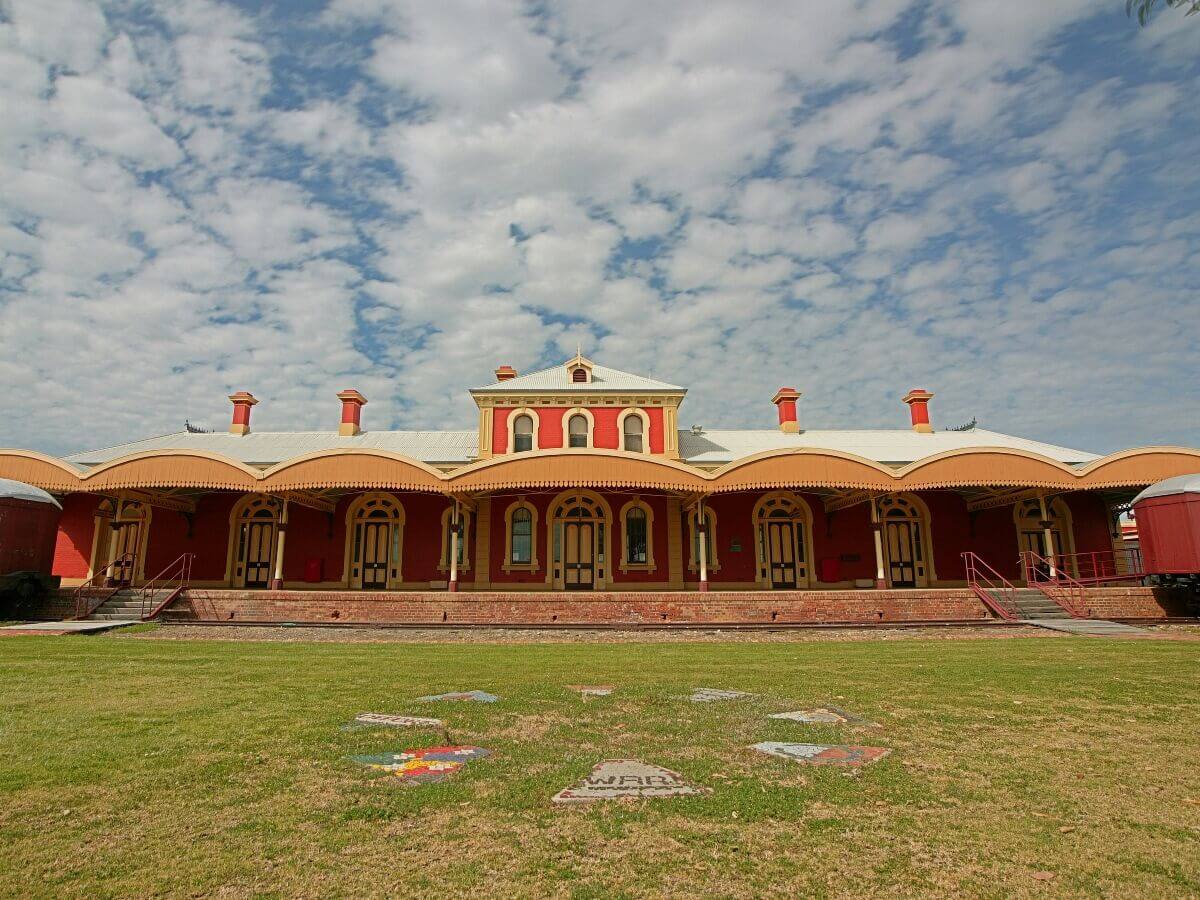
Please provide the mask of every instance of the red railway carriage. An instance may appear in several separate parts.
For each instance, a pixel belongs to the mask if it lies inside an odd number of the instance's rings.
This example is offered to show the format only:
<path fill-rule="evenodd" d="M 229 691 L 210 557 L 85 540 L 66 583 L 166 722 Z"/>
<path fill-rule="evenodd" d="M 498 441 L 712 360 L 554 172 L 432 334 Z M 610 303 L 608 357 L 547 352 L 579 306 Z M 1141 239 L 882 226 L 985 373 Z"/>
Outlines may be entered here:
<path fill-rule="evenodd" d="M 0 478 L 0 618 L 12 617 L 26 604 L 58 585 L 58 579 L 51 576 L 59 522 L 62 510 L 57 500 L 44 490 L 19 481 Z"/>
<path fill-rule="evenodd" d="M 1133 502 L 1145 572 L 1164 581 L 1184 581 L 1200 588 L 1200 473 L 1170 478 L 1150 486 L 1137 496 Z"/>

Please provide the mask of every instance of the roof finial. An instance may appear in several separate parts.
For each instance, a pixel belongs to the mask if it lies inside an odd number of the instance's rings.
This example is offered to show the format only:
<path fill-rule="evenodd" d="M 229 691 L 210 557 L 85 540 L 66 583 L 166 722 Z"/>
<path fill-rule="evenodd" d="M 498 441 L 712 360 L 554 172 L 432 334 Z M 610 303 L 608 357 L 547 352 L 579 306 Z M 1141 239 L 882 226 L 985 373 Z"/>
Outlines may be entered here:
<path fill-rule="evenodd" d="M 581 358 L 582 357 L 581 346 L 581 342 L 577 341 L 577 355 L 576 353 L 577 358 Z"/>

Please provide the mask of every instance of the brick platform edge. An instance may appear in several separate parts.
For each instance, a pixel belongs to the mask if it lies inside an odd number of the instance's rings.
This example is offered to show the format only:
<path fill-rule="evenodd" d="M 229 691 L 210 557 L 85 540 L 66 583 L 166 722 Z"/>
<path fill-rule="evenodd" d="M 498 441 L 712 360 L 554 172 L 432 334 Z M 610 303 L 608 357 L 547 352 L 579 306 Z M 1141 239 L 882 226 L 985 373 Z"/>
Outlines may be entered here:
<path fill-rule="evenodd" d="M 993 620 L 993 616 L 969 589 L 765 592 L 559 593 L 497 592 L 396 592 L 390 593 L 192 589 L 161 616 L 165 622 L 276 622 L 397 625 L 485 625 L 592 626 L 869 624 Z M 1094 617 L 1146 621 L 1192 616 L 1188 592 L 1146 587 L 1101 587 L 1088 590 L 1088 604 Z M 38 611 L 38 619 L 67 618 L 73 611 L 73 589 L 62 589 Z"/>

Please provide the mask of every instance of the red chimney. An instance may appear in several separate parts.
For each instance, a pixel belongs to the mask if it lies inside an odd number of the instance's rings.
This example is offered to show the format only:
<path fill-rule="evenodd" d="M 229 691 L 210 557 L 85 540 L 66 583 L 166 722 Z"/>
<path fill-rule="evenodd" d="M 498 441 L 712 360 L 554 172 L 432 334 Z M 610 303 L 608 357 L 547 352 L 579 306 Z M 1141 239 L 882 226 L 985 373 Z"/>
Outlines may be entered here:
<path fill-rule="evenodd" d="M 801 394 L 793 387 L 782 387 L 775 394 L 772 401 L 777 407 L 778 411 L 779 427 L 782 432 L 789 433 L 798 433 L 800 429 L 798 421 L 797 402 Z"/>
<path fill-rule="evenodd" d="M 512 366 L 506 365 L 501 365 L 494 372 L 497 381 L 507 381 L 517 377 L 518 373 Z"/>
<path fill-rule="evenodd" d="M 233 412 L 229 433 L 243 435 L 250 433 L 250 423 L 251 407 L 257 404 L 256 398 L 248 392 L 240 391 L 227 397 L 233 404 Z"/>
<path fill-rule="evenodd" d="M 913 430 L 920 433 L 932 433 L 933 431 L 930 421 L 928 405 L 934 394 L 922 389 L 912 389 L 902 398 L 903 402 L 909 405 Z"/>
<path fill-rule="evenodd" d="M 342 402 L 341 422 L 339 428 L 339 436 L 353 436 L 361 433 L 361 408 L 368 401 L 358 390 L 348 389 L 342 391 L 337 394 L 338 399 Z"/>

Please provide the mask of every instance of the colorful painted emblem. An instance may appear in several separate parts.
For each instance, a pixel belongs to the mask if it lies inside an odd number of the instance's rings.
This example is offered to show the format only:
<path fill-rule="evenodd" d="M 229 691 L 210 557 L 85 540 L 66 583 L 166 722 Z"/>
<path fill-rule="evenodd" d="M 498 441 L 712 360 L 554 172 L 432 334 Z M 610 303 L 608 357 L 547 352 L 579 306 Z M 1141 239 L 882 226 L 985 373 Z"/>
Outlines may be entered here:
<path fill-rule="evenodd" d="M 613 687 L 609 686 L 568 685 L 567 687 L 578 692 L 585 697 L 594 696 L 609 696 L 613 691 Z"/>
<path fill-rule="evenodd" d="M 756 697 L 757 695 L 734 690 L 727 690 L 708 688 L 696 688 L 690 698 L 691 702 L 712 702 L 741 699 L 745 698 Z"/>
<path fill-rule="evenodd" d="M 768 718 L 794 721 L 806 724 L 849 724 L 873 726 L 876 724 L 862 719 L 836 707 L 825 706 L 816 708 L 782 713 L 770 714 Z"/>
<path fill-rule="evenodd" d="M 379 726 L 409 728 L 439 728 L 444 727 L 444 722 L 440 719 L 425 717 L 371 713 L 362 713 L 355 717 L 354 724 L 361 726 Z"/>
<path fill-rule="evenodd" d="M 464 692 L 453 692 L 437 695 L 425 696 L 417 699 L 421 702 L 448 701 L 460 701 L 490 703 L 497 702 L 499 698 L 495 695 L 480 690 L 472 690 Z"/>
<path fill-rule="evenodd" d="M 859 766 L 879 760 L 890 753 L 890 749 L 878 747 L 841 745 L 820 745 L 766 741 L 755 744 L 751 748 L 760 752 L 805 763 Z"/>
<path fill-rule="evenodd" d="M 467 761 L 487 756 L 491 753 L 483 748 L 471 746 L 443 746 L 430 748 L 407 750 L 398 753 L 374 755 L 361 755 L 349 757 L 354 761 L 377 771 L 383 771 L 405 782 L 414 784 L 439 782 L 461 769 Z"/>
<path fill-rule="evenodd" d="M 680 774 L 662 767 L 643 763 L 636 760 L 605 760 L 595 766 L 591 773 L 576 786 L 564 789 L 551 799 L 555 803 L 588 802 L 598 800 L 628 798 L 655 798 L 704 794 L 710 792 L 710 788 L 694 786 L 684 781 Z"/>

